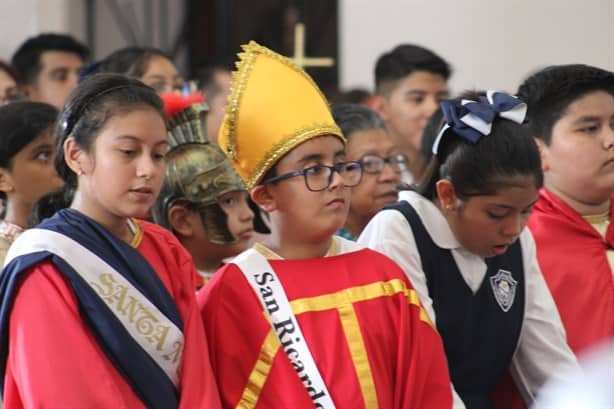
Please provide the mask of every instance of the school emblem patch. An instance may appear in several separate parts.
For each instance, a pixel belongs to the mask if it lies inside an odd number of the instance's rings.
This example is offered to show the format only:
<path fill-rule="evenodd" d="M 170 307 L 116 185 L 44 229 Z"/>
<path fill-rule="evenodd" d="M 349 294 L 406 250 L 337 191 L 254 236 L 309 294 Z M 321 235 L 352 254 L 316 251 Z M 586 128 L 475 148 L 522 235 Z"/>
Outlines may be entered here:
<path fill-rule="evenodd" d="M 490 277 L 490 281 L 494 296 L 499 305 L 504 312 L 508 312 L 513 304 L 517 285 L 517 281 L 512 276 L 510 272 L 505 270 L 500 269 L 495 276 Z"/>

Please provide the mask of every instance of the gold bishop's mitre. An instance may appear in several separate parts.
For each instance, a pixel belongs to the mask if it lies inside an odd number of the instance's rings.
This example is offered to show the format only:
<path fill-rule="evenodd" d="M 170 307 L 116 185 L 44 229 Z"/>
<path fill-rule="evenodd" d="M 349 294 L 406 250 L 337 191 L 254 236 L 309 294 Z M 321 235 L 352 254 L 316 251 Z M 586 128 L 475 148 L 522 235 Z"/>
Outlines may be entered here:
<path fill-rule="evenodd" d="M 245 183 L 249 191 L 260 182 L 264 174 L 284 155 L 298 145 L 312 138 L 325 135 L 338 136 L 345 144 L 345 140 L 340 129 L 333 120 L 328 102 L 318 87 L 307 73 L 290 60 L 253 41 L 242 46 L 243 52 L 238 54 L 237 70 L 233 74 L 233 81 L 224 119 L 219 132 L 219 143 L 222 148 Z"/>

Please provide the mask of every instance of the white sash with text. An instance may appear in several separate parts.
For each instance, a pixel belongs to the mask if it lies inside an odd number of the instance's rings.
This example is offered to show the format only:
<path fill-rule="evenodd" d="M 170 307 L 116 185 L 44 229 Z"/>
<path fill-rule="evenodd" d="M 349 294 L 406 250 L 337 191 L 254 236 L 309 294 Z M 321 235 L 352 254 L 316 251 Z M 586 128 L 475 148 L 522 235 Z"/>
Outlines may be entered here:
<path fill-rule="evenodd" d="M 72 239 L 60 233 L 44 229 L 33 228 L 22 233 L 10 248 L 5 260 L 5 266 L 13 259 L 19 256 L 40 251 L 48 251 L 60 257 L 74 269 L 106 303 L 109 308 L 143 350 L 157 363 L 176 387 L 179 381 L 179 371 L 184 343 L 184 338 L 180 329 L 171 321 L 135 287 L 118 272 L 98 256 Z"/>
<path fill-rule="evenodd" d="M 334 404 L 318 369 L 293 312 L 282 285 L 272 267 L 266 258 L 255 249 L 249 249 L 233 259 L 232 263 L 238 266 L 254 290 L 269 318 L 270 323 L 283 349 L 304 385 L 316 408 L 335 408 Z"/>

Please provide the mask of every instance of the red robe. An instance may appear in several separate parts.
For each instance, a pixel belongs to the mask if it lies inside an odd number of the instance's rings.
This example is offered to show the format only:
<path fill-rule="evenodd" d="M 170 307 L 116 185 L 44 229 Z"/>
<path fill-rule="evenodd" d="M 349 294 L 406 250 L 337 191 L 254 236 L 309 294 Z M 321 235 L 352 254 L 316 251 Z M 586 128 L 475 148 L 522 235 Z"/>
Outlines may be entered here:
<path fill-rule="evenodd" d="M 598 342 L 614 336 L 614 277 L 605 252 L 614 248 L 614 202 L 611 201 L 611 220 L 606 235 L 606 239 L 575 211 L 551 192 L 543 188 L 528 224 L 535 239 L 538 259 L 543 274 L 557 306 L 566 331 L 569 345 L 576 354 Z"/>
<path fill-rule="evenodd" d="M 269 260 L 280 279 L 317 366 L 337 408 L 404 408 L 450 408 L 452 403 L 450 380 L 442 342 L 419 303 L 417 295 L 405 275 L 395 263 L 383 255 L 368 249 L 325 258 L 302 260 Z M 220 391 L 223 407 L 262 408 L 314 408 L 312 401 L 266 319 L 260 302 L 238 267 L 230 263 L 219 271 L 197 296 L 208 337 L 212 365 Z"/>
<path fill-rule="evenodd" d="M 606 239 L 573 209 L 550 191 L 544 188 L 540 192 L 538 201 L 529 220 L 528 225 L 535 239 L 538 259 L 542 273 L 555 301 L 565 329 L 569 346 L 577 354 L 603 340 L 614 337 L 614 279 L 605 251 L 614 248 L 614 201 L 611 201 L 611 219 L 606 235 Z M 519 409 L 526 407 L 509 375 L 497 388 L 498 409 L 514 408 Z"/>
<path fill-rule="evenodd" d="M 10 317 L 9 350 L 4 388 L 4 409 L 23 408 L 144 408 L 143 403 L 104 353 L 89 328 L 80 317 L 76 299 L 69 283 L 51 263 L 45 261 L 32 269 L 18 291 Z M 219 398 L 210 365 L 205 338 L 194 295 L 194 269 L 192 260 L 187 252 L 169 232 L 153 224 L 141 221 L 143 236 L 137 248 L 155 270 L 175 301 L 181 314 L 185 342 L 179 390 L 181 408 L 220 408 Z"/>

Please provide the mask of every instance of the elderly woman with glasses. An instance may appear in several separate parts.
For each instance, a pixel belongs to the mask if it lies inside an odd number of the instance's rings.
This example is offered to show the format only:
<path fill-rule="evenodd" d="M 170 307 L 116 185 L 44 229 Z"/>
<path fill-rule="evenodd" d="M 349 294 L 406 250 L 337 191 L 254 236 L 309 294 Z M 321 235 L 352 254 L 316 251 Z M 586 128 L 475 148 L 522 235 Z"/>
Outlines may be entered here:
<path fill-rule="evenodd" d="M 332 110 L 334 119 L 347 139 L 346 152 L 348 161 L 358 161 L 363 167 L 363 177 L 359 184 L 352 188 L 352 195 L 349 213 L 345 225 L 337 234 L 351 240 L 355 240 L 372 217 L 383 207 L 396 202 L 398 194 L 397 186 L 401 181 L 401 172 L 407 168 L 408 158 L 398 152 L 386 130 L 383 122 L 377 113 L 364 106 L 355 104 L 337 104 Z"/>

